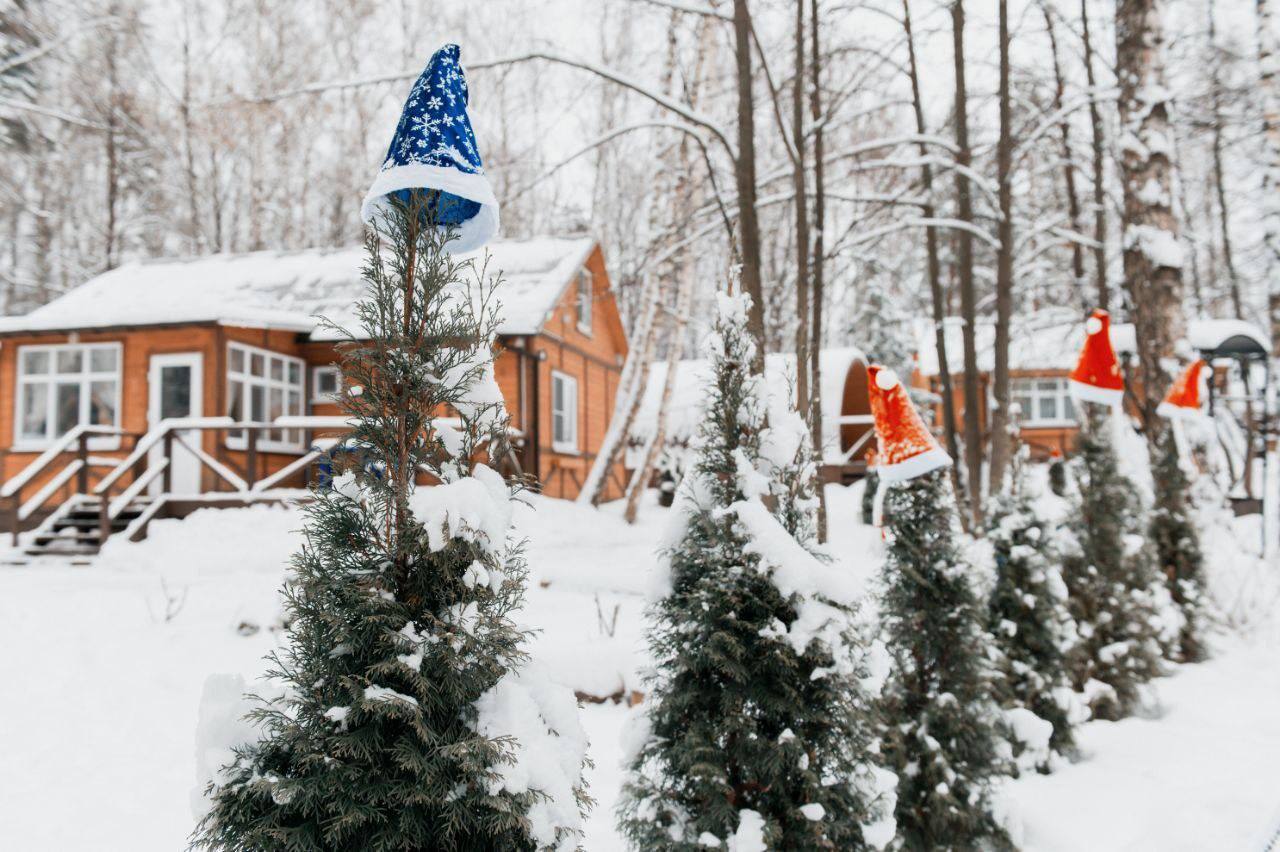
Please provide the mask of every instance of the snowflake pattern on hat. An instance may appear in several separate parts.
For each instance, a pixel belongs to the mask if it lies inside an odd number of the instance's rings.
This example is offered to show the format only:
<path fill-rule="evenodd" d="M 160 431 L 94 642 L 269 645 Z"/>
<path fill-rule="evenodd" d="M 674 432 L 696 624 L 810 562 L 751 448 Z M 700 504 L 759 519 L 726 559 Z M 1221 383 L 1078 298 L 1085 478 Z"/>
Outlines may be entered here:
<path fill-rule="evenodd" d="M 498 204 L 485 173 L 468 113 L 469 91 L 460 60 L 460 48 L 450 43 L 436 52 L 412 87 L 378 175 L 362 206 L 362 218 L 368 224 L 387 207 L 389 197 L 407 202 L 415 190 L 435 190 L 434 205 L 424 216 L 437 227 L 457 227 L 456 237 L 447 245 L 450 252 L 472 251 L 491 239 L 498 229 Z"/>

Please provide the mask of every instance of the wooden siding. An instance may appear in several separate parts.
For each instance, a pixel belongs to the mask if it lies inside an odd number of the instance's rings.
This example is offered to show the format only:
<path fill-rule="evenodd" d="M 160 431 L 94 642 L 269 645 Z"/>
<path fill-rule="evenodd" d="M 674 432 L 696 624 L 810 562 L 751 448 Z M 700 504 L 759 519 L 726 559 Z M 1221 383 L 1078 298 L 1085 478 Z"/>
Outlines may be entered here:
<path fill-rule="evenodd" d="M 570 282 L 539 334 L 500 340 L 494 374 L 507 404 L 513 427 L 521 431 L 532 445 L 523 452 L 524 464 L 532 463 L 544 493 L 554 497 L 575 498 L 603 439 L 610 418 L 627 345 L 598 246 L 587 260 L 594 291 L 591 329 L 577 327 L 576 281 Z M 294 331 L 223 326 L 212 322 L 178 326 L 146 326 L 79 332 L 46 332 L 7 336 L 0 340 L 0 482 L 18 473 L 39 455 L 40 450 L 14 451 L 17 361 L 19 347 L 30 344 L 117 342 L 122 345 L 120 427 L 140 437 L 148 428 L 149 363 L 152 355 L 197 352 L 203 357 L 202 398 L 204 416 L 225 415 L 227 404 L 227 343 L 235 341 L 305 361 L 304 414 L 339 415 L 338 405 L 313 396 L 315 369 L 337 362 L 334 343 L 310 341 Z M 551 445 L 551 369 L 572 375 L 579 383 L 578 427 L 579 452 L 559 452 Z M 222 432 L 205 432 L 202 448 L 245 476 L 247 453 L 226 448 Z M 255 479 L 288 465 L 298 454 L 259 451 Z M 626 475 L 620 462 L 607 478 L 606 499 L 621 497 Z M 209 492 L 228 489 L 211 471 L 203 468 L 201 487 Z M 127 439 L 120 450 L 93 450 L 93 455 L 121 457 L 133 446 Z M 28 494 L 61 468 L 55 464 L 28 488 Z M 302 487 L 305 475 L 300 472 L 281 486 Z M 94 482 L 109 469 L 94 468 L 90 482 Z"/>

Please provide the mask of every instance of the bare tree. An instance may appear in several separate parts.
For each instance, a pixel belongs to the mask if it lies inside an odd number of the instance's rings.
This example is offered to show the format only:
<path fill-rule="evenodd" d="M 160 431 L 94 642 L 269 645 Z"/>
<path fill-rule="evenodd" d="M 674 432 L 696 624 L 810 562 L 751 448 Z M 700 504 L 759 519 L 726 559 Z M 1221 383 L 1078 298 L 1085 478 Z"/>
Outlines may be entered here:
<path fill-rule="evenodd" d="M 761 247 L 760 228 L 756 208 L 756 156 L 755 152 L 754 79 L 752 68 L 752 20 L 747 0 L 733 0 L 733 16 L 737 101 L 737 148 L 734 170 L 738 200 L 738 254 L 741 260 L 741 287 L 753 300 L 748 316 L 748 332 L 756 344 L 752 371 L 760 376 L 764 373 L 765 337 L 763 281 L 761 271 Z"/>
<path fill-rule="evenodd" d="M 976 528 L 983 517 L 982 482 L 983 443 L 980 416 L 980 377 L 978 367 L 976 340 L 977 317 L 974 267 L 973 234 L 967 227 L 956 230 L 958 280 L 962 315 L 964 322 L 963 335 L 964 374 L 963 381 L 964 407 L 963 418 L 970 518 Z M 972 156 L 969 139 L 964 41 L 965 16 L 963 0 L 952 0 L 951 8 L 955 81 L 954 121 L 957 150 L 955 156 L 958 167 L 955 171 L 957 217 L 961 223 L 972 227 L 974 220 L 970 179 L 966 171 L 971 168 Z"/>
<path fill-rule="evenodd" d="M 1264 224 L 1265 268 L 1267 287 L 1267 301 L 1271 327 L 1272 353 L 1280 353 L 1280 41 L 1277 36 L 1271 0 L 1256 0 L 1258 39 L 1259 88 L 1261 93 L 1263 120 L 1264 161 L 1262 171 L 1262 207 Z"/>
<path fill-rule="evenodd" d="M 1245 317 L 1239 275 L 1235 264 L 1231 238 L 1230 215 L 1223 164 L 1224 120 L 1222 105 L 1223 85 L 1220 72 L 1221 60 L 1217 44 L 1215 6 L 1213 0 L 1209 0 L 1206 4 L 1210 75 L 1210 110 L 1212 165 L 1219 213 L 1224 267 L 1227 274 L 1229 292 L 1234 316 L 1239 319 Z"/>
<path fill-rule="evenodd" d="M 947 311 L 939 252 L 937 229 L 925 228 L 927 276 L 929 284 L 934 331 L 934 338 L 942 399 L 944 430 L 948 452 L 957 463 L 952 469 L 954 486 L 959 497 L 963 497 L 958 468 L 960 462 L 954 392 L 946 341 L 945 322 Z M 908 58 L 908 71 L 912 94 L 912 103 L 917 133 L 923 140 L 918 143 L 922 190 L 925 199 L 921 209 L 926 220 L 935 218 L 933 171 L 928 155 L 928 148 L 923 139 L 928 133 L 921 94 L 909 0 L 903 0 L 903 20 Z"/>
<path fill-rule="evenodd" d="M 1171 94 L 1165 84 L 1163 59 L 1164 31 L 1158 0 L 1118 0 L 1116 15 L 1117 67 L 1121 129 L 1121 171 L 1123 180 L 1124 270 L 1136 333 L 1141 383 L 1138 396 L 1149 446 L 1154 450 L 1164 427 L 1155 410 L 1171 382 L 1176 361 L 1175 344 L 1185 336 L 1182 277 L 1183 253 L 1173 206 L 1173 174 L 1169 112 Z"/>
<path fill-rule="evenodd" d="M 1091 129 L 1091 145 L 1093 172 L 1094 251 L 1095 280 L 1098 307 L 1104 310 L 1110 309 L 1110 296 L 1107 275 L 1106 243 L 1107 229 L 1107 205 L 1104 180 L 1105 172 L 1105 143 L 1101 116 L 1098 104 L 1098 87 L 1094 70 L 1094 51 L 1089 27 L 1088 0 L 1081 0 L 1080 11 L 1086 78 L 1089 90 L 1089 113 Z"/>
<path fill-rule="evenodd" d="M 1010 41 L 1007 0 L 999 0 L 998 8 L 999 28 L 999 81 L 998 108 L 1000 125 L 997 146 L 997 172 L 999 207 L 996 292 L 996 310 L 993 382 L 994 406 L 991 419 L 990 487 L 993 494 L 1002 487 L 1011 447 L 1009 428 L 1010 383 L 1009 364 L 1010 329 L 1013 306 L 1013 267 L 1014 245 L 1012 195 L 1012 139 L 1010 93 Z"/>

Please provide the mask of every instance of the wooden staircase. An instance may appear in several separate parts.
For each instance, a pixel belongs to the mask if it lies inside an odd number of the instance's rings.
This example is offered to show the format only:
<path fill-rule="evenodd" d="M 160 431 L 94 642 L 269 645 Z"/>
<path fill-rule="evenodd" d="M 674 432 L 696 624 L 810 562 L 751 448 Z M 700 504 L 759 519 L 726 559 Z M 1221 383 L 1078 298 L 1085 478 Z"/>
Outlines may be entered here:
<path fill-rule="evenodd" d="M 46 557 L 69 558 L 73 563 L 97 555 L 103 543 L 100 508 L 97 500 L 79 495 L 79 499 L 73 498 L 62 505 L 35 530 L 20 551 L 25 561 Z M 151 501 L 149 497 L 139 497 L 132 500 L 108 521 L 109 535 L 122 532 L 145 513 Z"/>

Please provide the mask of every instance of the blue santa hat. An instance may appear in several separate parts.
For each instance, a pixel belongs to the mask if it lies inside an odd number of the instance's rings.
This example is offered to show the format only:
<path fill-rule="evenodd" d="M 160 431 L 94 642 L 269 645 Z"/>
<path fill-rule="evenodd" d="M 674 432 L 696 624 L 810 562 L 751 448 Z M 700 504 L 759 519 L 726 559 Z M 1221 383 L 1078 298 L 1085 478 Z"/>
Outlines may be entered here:
<path fill-rule="evenodd" d="M 360 216 L 367 225 L 387 210 L 392 196 L 406 202 L 414 189 L 439 191 L 430 218 L 439 227 L 456 226 L 456 236 L 446 248 L 459 254 L 479 248 L 495 235 L 499 226 L 498 203 L 483 168 L 467 111 L 468 91 L 457 45 L 449 44 L 436 51 L 409 94 L 383 164 L 363 202 Z"/>

